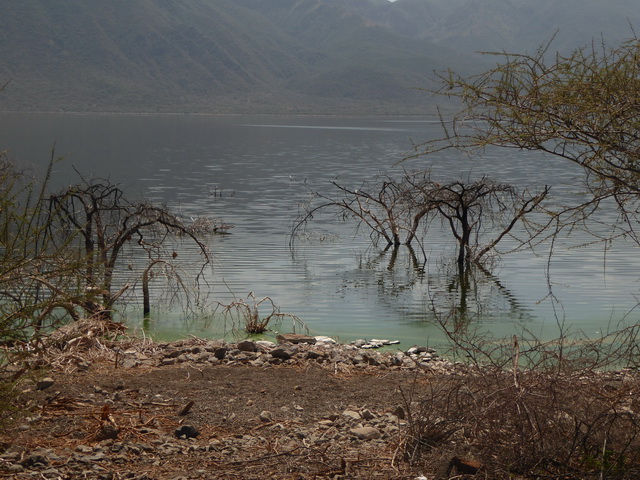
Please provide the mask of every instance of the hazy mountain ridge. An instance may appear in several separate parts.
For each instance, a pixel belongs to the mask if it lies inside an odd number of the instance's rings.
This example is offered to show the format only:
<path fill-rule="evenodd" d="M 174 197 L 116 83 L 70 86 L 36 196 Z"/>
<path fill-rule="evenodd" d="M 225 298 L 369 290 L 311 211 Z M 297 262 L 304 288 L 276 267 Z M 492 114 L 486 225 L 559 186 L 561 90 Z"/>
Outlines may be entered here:
<path fill-rule="evenodd" d="M 424 39 L 440 45 L 446 45 L 466 53 L 485 51 L 531 52 L 555 36 L 554 48 L 566 51 L 602 38 L 608 43 L 614 43 L 633 36 L 632 26 L 640 26 L 640 5 L 634 0 L 537 0 L 533 2 L 526 0 L 402 0 L 370 8 L 365 5 L 369 0 L 353 2 L 353 10 L 397 34 Z"/>
<path fill-rule="evenodd" d="M 558 48 L 590 42 L 604 31 L 605 40 L 617 40 L 639 17 L 639 9 L 629 0 L 539 0 L 533 5 L 523 0 L 347 0 L 108 0 L 4 0 L 0 5 L 4 26 L 0 31 L 0 80 L 11 81 L 0 97 L 0 109 L 36 110 L 249 112 L 334 113 L 419 113 L 428 109 L 429 95 L 417 89 L 430 86 L 433 70 L 454 69 L 469 72 L 482 68 L 471 52 L 479 50 L 530 51 L 553 36 L 559 22 L 568 28 L 558 33 Z"/>

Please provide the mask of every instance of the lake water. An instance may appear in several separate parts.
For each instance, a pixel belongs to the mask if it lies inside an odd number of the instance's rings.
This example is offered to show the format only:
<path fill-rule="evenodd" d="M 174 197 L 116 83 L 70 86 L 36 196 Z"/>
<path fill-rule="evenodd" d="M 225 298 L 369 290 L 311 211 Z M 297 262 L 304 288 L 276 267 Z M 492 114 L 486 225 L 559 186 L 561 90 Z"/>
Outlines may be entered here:
<path fill-rule="evenodd" d="M 342 224 L 323 216 L 310 225 L 314 234 L 298 241 L 293 252 L 289 247 L 290 226 L 307 194 L 303 182 L 321 192 L 330 192 L 332 179 L 354 188 L 374 174 L 431 165 L 435 177 L 477 177 L 483 174 L 521 186 L 551 185 L 558 196 L 565 199 L 579 193 L 580 171 L 538 154 L 506 150 L 494 151 L 472 160 L 449 153 L 394 166 L 407 155 L 413 142 L 421 142 L 440 134 L 439 125 L 434 119 L 401 118 L 234 116 L 16 114 L 0 114 L 0 145 L 19 161 L 45 167 L 54 143 L 56 154 L 66 159 L 57 164 L 53 184 L 58 187 L 78 181 L 74 168 L 87 177 L 103 177 L 122 185 L 132 198 L 140 196 L 166 204 L 188 217 L 209 216 L 235 225 L 231 235 L 217 235 L 207 239 L 214 256 L 213 269 L 207 273 L 206 293 L 211 301 L 227 302 L 253 293 L 259 298 L 269 296 L 282 311 L 296 315 L 316 334 L 331 335 L 345 341 L 357 338 L 385 338 L 401 340 L 405 344 L 439 344 L 443 337 L 429 309 L 433 300 L 442 310 L 461 306 L 460 289 L 446 264 L 453 249 L 449 235 L 435 227 L 424 244 L 428 259 L 424 269 L 415 269 L 407 249 L 401 248 L 398 257 L 370 246 L 368 236 L 356 233 L 353 224 Z M 558 321 L 593 336 L 622 319 L 634 324 L 640 260 L 633 245 L 616 245 L 605 254 L 602 245 L 579 246 L 590 238 L 578 235 L 560 242 L 549 265 L 545 248 L 503 256 L 492 277 L 476 275 L 466 299 L 468 321 L 501 336 L 513 333 L 518 324 L 545 338 L 555 336 Z M 218 316 L 209 322 L 182 315 L 180 309 L 155 308 L 148 329 L 154 338 L 179 338 L 188 335 L 219 337 L 229 325 L 222 326 Z M 133 297 L 125 314 L 134 329 L 142 325 L 139 299 Z M 556 303 L 548 299 L 550 278 Z M 288 322 L 273 327 L 288 331 Z"/>

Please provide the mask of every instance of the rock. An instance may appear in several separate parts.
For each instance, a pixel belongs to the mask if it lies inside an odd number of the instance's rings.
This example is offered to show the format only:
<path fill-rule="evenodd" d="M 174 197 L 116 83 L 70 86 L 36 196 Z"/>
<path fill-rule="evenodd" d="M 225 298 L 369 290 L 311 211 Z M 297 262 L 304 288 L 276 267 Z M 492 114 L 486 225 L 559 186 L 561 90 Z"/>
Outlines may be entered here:
<path fill-rule="evenodd" d="M 175 358 L 181 355 L 183 352 L 182 350 L 174 349 L 176 350 L 167 349 L 164 353 L 164 357 L 167 358 Z"/>
<path fill-rule="evenodd" d="M 391 345 L 396 345 L 401 342 L 397 340 L 392 341 L 387 339 L 373 339 L 369 340 L 359 339 L 350 343 L 358 348 L 365 349 L 375 349 Z"/>
<path fill-rule="evenodd" d="M 270 354 L 274 357 L 283 360 L 288 360 L 292 358 L 298 351 L 296 347 L 283 345 L 284 346 L 277 347 L 270 351 Z"/>
<path fill-rule="evenodd" d="M 105 460 L 107 456 L 103 453 L 96 453 L 92 455 L 74 455 L 74 460 L 80 463 L 91 464 L 95 462 L 99 462 Z"/>
<path fill-rule="evenodd" d="M 47 377 L 37 382 L 36 386 L 37 390 L 44 390 L 53 386 L 55 382 L 54 381 L 51 377 Z"/>
<path fill-rule="evenodd" d="M 273 414 L 269 411 L 262 411 L 259 415 L 259 419 L 263 422 L 267 423 L 273 421 Z"/>
<path fill-rule="evenodd" d="M 329 345 L 333 345 L 337 343 L 333 338 L 326 336 L 315 336 L 316 343 L 321 344 Z"/>
<path fill-rule="evenodd" d="M 375 418 L 375 415 L 368 409 L 364 409 L 360 414 L 363 419 L 367 420 L 371 420 Z"/>
<path fill-rule="evenodd" d="M 45 466 L 49 465 L 49 459 L 43 455 L 39 455 L 31 455 L 29 456 L 21 462 L 21 465 L 26 468 L 31 468 L 39 466 Z"/>
<path fill-rule="evenodd" d="M 131 369 L 139 366 L 143 363 L 134 358 L 126 358 L 121 362 L 120 366 L 123 368 L 127 369 Z"/>
<path fill-rule="evenodd" d="M 354 428 L 350 430 L 351 434 L 355 435 L 359 439 L 367 441 L 381 438 L 382 434 L 377 428 L 371 427 L 361 427 L 359 428 Z"/>
<path fill-rule="evenodd" d="M 121 431 L 118 428 L 110 424 L 104 424 L 96 434 L 95 437 L 96 440 L 99 441 L 110 439 L 116 439 Z"/>
<path fill-rule="evenodd" d="M 405 410 L 402 406 L 398 406 L 393 412 L 393 416 L 394 414 L 398 419 L 403 420 L 406 418 L 406 414 Z"/>
<path fill-rule="evenodd" d="M 259 349 L 258 348 L 255 342 L 250 340 L 245 340 L 238 343 L 237 342 L 236 348 L 241 351 L 246 352 L 255 352 Z"/>
<path fill-rule="evenodd" d="M 365 355 L 365 357 L 364 358 L 367 363 L 372 366 L 380 366 L 380 361 L 376 357 L 369 355 Z"/>
<path fill-rule="evenodd" d="M 214 357 L 218 359 L 219 360 L 223 360 L 225 357 L 228 351 L 229 350 L 225 347 L 219 347 L 214 350 Z"/>
<path fill-rule="evenodd" d="M 345 410 L 342 414 L 342 416 L 346 417 L 346 418 L 355 420 L 359 420 L 362 418 L 359 412 L 358 412 L 351 410 Z"/>
<path fill-rule="evenodd" d="M 285 343 L 300 344 L 298 343 L 312 344 L 312 345 L 316 343 L 316 337 L 300 334 L 288 333 L 286 334 L 281 334 L 277 335 L 276 340 L 280 343 Z"/>
<path fill-rule="evenodd" d="M 305 358 L 307 359 L 314 360 L 322 360 L 326 359 L 326 355 L 312 350 L 306 352 Z"/>
<path fill-rule="evenodd" d="M 175 430 L 175 436 L 179 438 L 193 438 L 197 437 L 200 433 L 196 427 L 188 425 L 184 425 L 179 428 Z"/>
<path fill-rule="evenodd" d="M 451 460 L 447 471 L 447 475 L 451 474 L 452 470 L 456 469 L 455 470 L 457 474 L 465 474 L 474 475 L 479 472 L 485 470 L 485 467 L 479 462 L 473 460 L 458 458 L 460 457 L 453 457 Z"/>

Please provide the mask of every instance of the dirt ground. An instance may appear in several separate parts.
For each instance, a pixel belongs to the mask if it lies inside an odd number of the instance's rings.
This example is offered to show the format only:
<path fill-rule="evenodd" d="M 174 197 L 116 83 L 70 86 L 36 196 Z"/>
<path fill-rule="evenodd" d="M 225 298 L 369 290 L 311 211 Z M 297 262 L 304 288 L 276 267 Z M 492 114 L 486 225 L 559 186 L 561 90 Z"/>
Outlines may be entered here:
<path fill-rule="evenodd" d="M 0 436 L 0 478 L 73 479 L 360 479 L 416 479 L 424 473 L 421 465 L 406 461 L 404 447 L 408 425 L 406 400 L 428 384 L 432 375 L 428 370 L 380 367 L 338 368 L 336 364 L 307 361 L 263 363 L 235 362 L 214 364 L 187 362 L 159 366 L 157 361 L 118 365 L 111 352 L 90 358 L 77 353 L 67 356 L 64 362 L 53 362 L 21 386 L 20 401 L 25 413 Z M 442 468 L 446 469 L 448 459 L 442 459 Z"/>

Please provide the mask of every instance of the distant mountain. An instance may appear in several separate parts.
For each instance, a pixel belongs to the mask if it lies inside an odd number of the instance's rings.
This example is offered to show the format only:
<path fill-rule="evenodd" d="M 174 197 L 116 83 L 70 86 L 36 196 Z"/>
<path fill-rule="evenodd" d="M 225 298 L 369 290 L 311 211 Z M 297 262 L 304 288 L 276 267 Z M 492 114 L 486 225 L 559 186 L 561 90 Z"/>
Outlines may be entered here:
<path fill-rule="evenodd" d="M 409 0 L 381 3 L 374 0 L 357 0 L 352 3 L 339 0 L 330 0 L 335 3 L 349 3 L 353 11 L 399 35 L 423 39 L 466 53 L 486 51 L 531 52 L 555 36 L 553 46 L 554 50 L 567 51 L 605 39 L 605 43 L 613 44 L 633 36 L 633 27 L 640 27 L 640 4 L 634 0 Z"/>
<path fill-rule="evenodd" d="M 0 83 L 11 81 L 0 95 L 0 110 L 27 110 L 257 113 L 425 113 L 432 107 L 430 96 L 420 88 L 430 88 L 434 70 L 454 69 L 467 74 L 482 68 L 485 58 L 473 53 L 479 50 L 531 51 L 558 31 L 555 48 L 568 48 L 600 38 L 601 31 L 606 41 L 614 42 L 632 33 L 629 25 L 639 24 L 640 8 L 628 0 L 439 0 L 189 0 L 3 0 L 0 4 L 0 56 Z"/>

